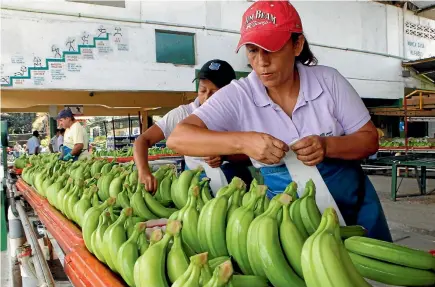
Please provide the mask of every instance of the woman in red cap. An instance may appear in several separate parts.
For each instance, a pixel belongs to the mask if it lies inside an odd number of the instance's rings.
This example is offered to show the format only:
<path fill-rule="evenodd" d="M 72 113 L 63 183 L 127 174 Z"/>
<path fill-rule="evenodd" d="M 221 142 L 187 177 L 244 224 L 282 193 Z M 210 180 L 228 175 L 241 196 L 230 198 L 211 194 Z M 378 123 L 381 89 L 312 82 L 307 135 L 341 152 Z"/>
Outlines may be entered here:
<path fill-rule="evenodd" d="M 392 242 L 388 226 L 379 199 L 373 186 L 358 162 L 376 152 L 378 148 L 377 130 L 371 121 L 370 115 L 360 97 L 347 80 L 334 68 L 319 66 L 304 36 L 301 20 L 295 8 L 287 1 L 256 1 L 244 14 L 242 22 L 241 35 L 237 50 L 246 45 L 246 53 L 253 71 L 247 78 L 235 81 L 216 93 L 214 97 L 179 124 L 169 138 L 166 145 L 183 154 L 199 156 L 209 154 L 227 155 L 232 154 L 247 154 L 255 166 L 259 168 L 269 189 L 268 196 L 272 197 L 282 192 L 292 179 L 282 160 L 289 148 L 295 152 L 299 160 L 310 166 L 316 166 L 338 206 L 347 225 L 362 224 L 368 231 L 368 236 Z"/>

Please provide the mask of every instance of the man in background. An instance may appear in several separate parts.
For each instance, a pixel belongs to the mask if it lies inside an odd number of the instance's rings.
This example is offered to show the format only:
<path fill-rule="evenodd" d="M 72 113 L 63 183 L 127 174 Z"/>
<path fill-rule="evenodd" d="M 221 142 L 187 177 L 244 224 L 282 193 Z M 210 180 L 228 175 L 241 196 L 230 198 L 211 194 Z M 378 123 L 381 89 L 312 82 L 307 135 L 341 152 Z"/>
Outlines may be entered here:
<path fill-rule="evenodd" d="M 32 136 L 27 142 L 26 149 L 29 155 L 31 155 L 35 154 L 35 155 L 39 154 L 40 143 L 39 136 L 39 132 L 37 131 L 33 131 L 33 135 Z"/>
<path fill-rule="evenodd" d="M 57 139 L 57 144 L 59 152 L 62 152 L 62 149 L 64 141 L 64 136 L 65 130 L 66 129 L 63 128 L 59 129 L 59 135 Z"/>
<path fill-rule="evenodd" d="M 56 134 L 50 139 L 49 148 L 50 152 L 55 153 L 59 152 L 59 147 L 57 141 L 58 143 L 58 138 L 60 135 L 60 129 L 56 129 Z"/>

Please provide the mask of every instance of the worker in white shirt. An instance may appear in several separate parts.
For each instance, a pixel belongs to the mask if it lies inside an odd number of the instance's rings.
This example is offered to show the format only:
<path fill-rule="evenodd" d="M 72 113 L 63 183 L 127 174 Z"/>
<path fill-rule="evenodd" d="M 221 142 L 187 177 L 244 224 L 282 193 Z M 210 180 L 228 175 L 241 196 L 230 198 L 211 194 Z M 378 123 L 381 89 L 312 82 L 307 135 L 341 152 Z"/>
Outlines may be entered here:
<path fill-rule="evenodd" d="M 59 152 L 59 147 L 57 142 L 60 134 L 60 129 L 56 129 L 56 134 L 50 139 L 49 148 L 50 152 L 55 153 Z"/>
<path fill-rule="evenodd" d="M 35 155 L 39 154 L 40 150 L 39 151 L 40 147 L 39 132 L 37 131 L 33 131 L 33 134 L 31 138 L 27 141 L 26 150 L 30 156 L 35 154 Z"/>
<path fill-rule="evenodd" d="M 57 139 L 57 144 L 59 152 L 62 152 L 62 149 L 64 141 L 64 136 L 65 130 L 64 128 L 60 128 L 59 131 L 59 135 Z"/>
<path fill-rule="evenodd" d="M 89 158 L 90 156 L 88 149 L 88 136 L 86 131 L 82 125 L 75 119 L 71 110 L 69 109 L 65 109 L 60 112 L 57 117 L 62 127 L 65 128 L 64 141 L 61 155 L 60 159 L 67 161 L 72 159 L 73 160 Z"/>

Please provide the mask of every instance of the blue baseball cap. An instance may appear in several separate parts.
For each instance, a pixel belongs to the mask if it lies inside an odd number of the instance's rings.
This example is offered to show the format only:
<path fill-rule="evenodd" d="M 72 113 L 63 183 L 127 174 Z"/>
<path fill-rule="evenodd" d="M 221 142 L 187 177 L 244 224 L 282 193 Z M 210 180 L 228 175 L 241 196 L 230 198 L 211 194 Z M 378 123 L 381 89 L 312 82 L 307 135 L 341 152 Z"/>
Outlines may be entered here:
<path fill-rule="evenodd" d="M 72 118 L 73 116 L 73 114 L 71 110 L 69 109 L 65 109 L 61 111 L 60 111 L 57 117 L 58 120 L 64 118 Z"/>

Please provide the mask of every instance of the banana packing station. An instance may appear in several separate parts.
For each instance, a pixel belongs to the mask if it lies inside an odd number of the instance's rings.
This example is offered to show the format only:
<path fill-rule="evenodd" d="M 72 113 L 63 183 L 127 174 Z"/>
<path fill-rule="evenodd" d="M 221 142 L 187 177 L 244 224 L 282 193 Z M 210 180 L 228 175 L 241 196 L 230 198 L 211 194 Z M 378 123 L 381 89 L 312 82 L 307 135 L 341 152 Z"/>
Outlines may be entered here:
<path fill-rule="evenodd" d="M 1 208 L 1 286 L 148 287 L 290 287 L 435 286 L 435 1 L 277 1 L 257 0 L 183 1 L 83 0 L 27 1 L 2 0 L 1 8 Z"/>

